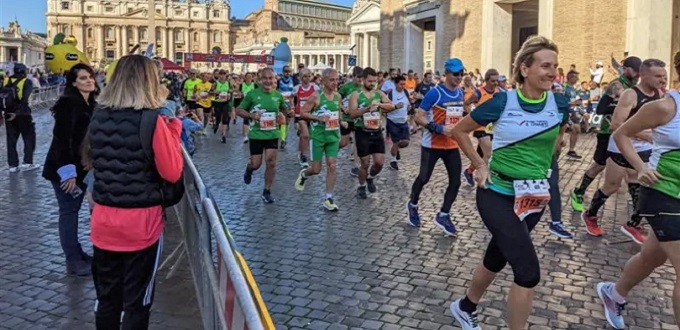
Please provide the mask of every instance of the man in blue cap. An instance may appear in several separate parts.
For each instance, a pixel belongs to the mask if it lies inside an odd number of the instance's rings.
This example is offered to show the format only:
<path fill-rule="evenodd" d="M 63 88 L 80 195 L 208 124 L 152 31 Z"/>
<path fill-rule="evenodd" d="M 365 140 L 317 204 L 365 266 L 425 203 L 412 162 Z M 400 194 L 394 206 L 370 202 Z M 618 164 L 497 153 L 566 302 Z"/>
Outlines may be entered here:
<path fill-rule="evenodd" d="M 435 223 L 448 236 L 456 236 L 457 232 L 449 214 L 452 205 L 457 196 L 461 181 L 461 158 L 457 143 L 451 136 L 452 129 L 463 116 L 464 102 L 464 91 L 459 87 L 465 73 L 463 62 L 457 58 L 452 58 L 445 62 L 444 82 L 431 89 L 425 96 L 415 114 L 415 122 L 424 127 L 422 142 L 420 172 L 413 184 L 410 199 L 407 205 L 409 223 L 416 227 L 420 225 L 420 217 L 418 211 L 418 201 L 423 188 L 432 175 L 435 166 L 438 160 L 442 160 L 446 168 L 449 179 L 449 185 L 445 193 L 443 204 L 435 219 Z"/>

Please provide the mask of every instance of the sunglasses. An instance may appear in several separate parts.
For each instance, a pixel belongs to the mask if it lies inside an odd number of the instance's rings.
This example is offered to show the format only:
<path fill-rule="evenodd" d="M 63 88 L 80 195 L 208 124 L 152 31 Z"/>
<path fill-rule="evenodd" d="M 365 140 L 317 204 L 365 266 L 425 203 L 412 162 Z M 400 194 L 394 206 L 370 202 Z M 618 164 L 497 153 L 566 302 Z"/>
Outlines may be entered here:
<path fill-rule="evenodd" d="M 463 70 L 455 72 L 449 72 L 455 77 L 460 77 L 464 75 L 465 75 L 465 71 Z"/>

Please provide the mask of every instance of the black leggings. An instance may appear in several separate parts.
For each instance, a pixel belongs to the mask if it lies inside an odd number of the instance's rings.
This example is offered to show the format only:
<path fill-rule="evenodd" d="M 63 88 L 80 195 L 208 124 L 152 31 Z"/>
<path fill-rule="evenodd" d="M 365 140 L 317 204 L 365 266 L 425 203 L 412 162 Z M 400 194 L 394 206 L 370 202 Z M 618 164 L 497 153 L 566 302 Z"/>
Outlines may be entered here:
<path fill-rule="evenodd" d="M 444 200 L 441 210 L 442 213 L 449 213 L 452 205 L 456 198 L 458 193 L 461 181 L 460 177 L 462 167 L 459 149 L 433 149 L 422 147 L 421 152 L 420 170 L 418 175 L 413 184 L 411 194 L 411 203 L 416 206 L 423 188 L 427 184 L 433 173 L 434 168 L 438 160 L 442 159 L 447 171 L 449 180 L 449 184 L 445 193 Z"/>
<path fill-rule="evenodd" d="M 476 195 L 476 204 L 483 222 L 492 235 L 483 259 L 483 264 L 485 268 L 494 273 L 498 273 L 509 263 L 513 271 L 515 283 L 521 287 L 532 288 L 540 282 L 540 268 L 538 258 L 531 238 L 530 233 L 539 221 L 544 212 L 529 214 L 521 223 L 514 211 L 514 196 L 504 195 L 489 189 L 478 188 Z"/>
<path fill-rule="evenodd" d="M 552 160 L 551 167 L 551 175 L 548 180 L 550 186 L 550 190 L 549 190 L 551 198 L 548 205 L 549 205 L 551 217 L 551 221 L 556 222 L 561 222 L 561 214 L 562 210 L 561 199 L 561 195 L 559 187 L 559 176 L 558 155 L 554 155 Z"/>

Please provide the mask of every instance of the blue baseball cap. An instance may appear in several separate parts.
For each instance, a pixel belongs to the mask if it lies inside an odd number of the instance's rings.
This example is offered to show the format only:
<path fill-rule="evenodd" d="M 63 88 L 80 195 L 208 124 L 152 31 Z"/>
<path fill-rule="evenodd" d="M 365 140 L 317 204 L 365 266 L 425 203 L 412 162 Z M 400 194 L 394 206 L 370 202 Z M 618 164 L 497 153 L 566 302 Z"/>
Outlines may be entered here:
<path fill-rule="evenodd" d="M 445 70 L 449 72 L 459 72 L 464 70 L 465 69 L 463 63 L 460 59 L 456 58 L 449 58 L 451 59 L 447 60 L 444 66 Z"/>

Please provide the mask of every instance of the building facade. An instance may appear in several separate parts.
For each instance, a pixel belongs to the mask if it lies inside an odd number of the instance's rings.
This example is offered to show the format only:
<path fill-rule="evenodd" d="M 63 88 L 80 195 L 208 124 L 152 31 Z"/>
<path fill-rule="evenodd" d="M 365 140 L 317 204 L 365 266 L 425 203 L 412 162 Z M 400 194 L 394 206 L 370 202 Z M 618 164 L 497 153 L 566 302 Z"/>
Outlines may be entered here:
<path fill-rule="evenodd" d="M 0 64 L 3 65 L 7 63 L 16 62 L 24 63 L 27 67 L 43 69 L 44 65 L 44 51 L 47 46 L 47 42 L 44 37 L 28 31 L 22 31 L 21 27 L 18 21 L 14 21 L 9 23 L 7 28 L 0 27 Z"/>
<path fill-rule="evenodd" d="M 351 38 L 351 42 L 354 47 L 355 53 L 357 57 L 357 66 L 364 67 L 380 68 L 380 50 L 378 41 L 381 27 L 380 0 L 357 0 L 353 8 L 351 18 L 346 22 L 350 28 Z"/>
<path fill-rule="evenodd" d="M 332 67 L 342 72 L 347 70 L 349 57 L 352 53 L 351 49 L 350 30 L 346 23 L 352 13 L 352 8 L 332 4 L 320 1 L 308 0 L 265 0 L 264 7 L 250 14 L 243 20 L 237 20 L 232 23 L 232 34 L 235 39 L 233 47 L 233 54 L 269 54 L 282 37 L 286 37 L 292 53 L 292 65 L 296 66 L 301 63 L 313 68 Z M 234 65 L 234 72 L 252 71 L 257 70 L 257 64 Z"/>
<path fill-rule="evenodd" d="M 74 36 L 78 42 L 77 47 L 86 54 L 93 64 L 103 64 L 128 53 L 134 45 L 140 44 L 140 51 L 145 50 L 149 43 L 154 43 L 154 54 L 182 64 L 184 52 L 210 53 L 215 50 L 228 54 L 231 50 L 230 17 L 230 6 L 227 0 L 180 1 L 176 0 L 155 0 L 153 11 L 155 28 L 154 34 L 149 31 L 149 0 L 47 0 L 47 35 L 49 40 L 59 33 Z"/>
<path fill-rule="evenodd" d="M 573 63 L 581 73 L 581 80 L 589 80 L 588 68 L 592 68 L 597 60 L 609 63 L 611 53 L 619 61 L 629 54 L 643 58 L 658 58 L 668 63 L 669 73 L 673 54 L 680 49 L 680 0 L 514 0 L 381 0 L 380 63 L 382 68 L 394 67 L 421 72 L 426 69 L 423 48 L 428 49 L 428 35 L 434 35 L 431 46 L 434 50 L 432 64 L 434 70 L 441 70 L 446 59 L 452 57 L 460 57 L 468 70 L 495 68 L 504 73 L 510 73 L 512 58 L 523 42 L 531 35 L 539 34 L 554 40 L 559 47 L 560 66 L 567 68 Z M 611 73 L 606 73 L 605 79 L 615 78 Z"/>

